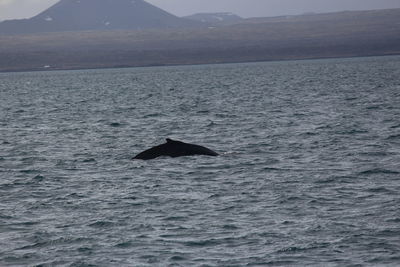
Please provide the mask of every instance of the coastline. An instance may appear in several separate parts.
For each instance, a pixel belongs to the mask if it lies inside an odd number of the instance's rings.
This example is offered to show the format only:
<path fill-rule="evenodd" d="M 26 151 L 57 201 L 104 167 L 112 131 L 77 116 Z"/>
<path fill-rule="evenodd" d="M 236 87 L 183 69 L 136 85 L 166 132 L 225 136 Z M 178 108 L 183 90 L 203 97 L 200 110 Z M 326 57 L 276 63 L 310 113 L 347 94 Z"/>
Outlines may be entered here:
<path fill-rule="evenodd" d="M 196 66 L 215 65 L 238 64 L 247 64 L 268 62 L 272 62 L 303 61 L 339 59 L 349 59 L 364 58 L 387 57 L 400 56 L 400 52 L 396 54 L 373 55 L 357 56 L 348 56 L 326 57 L 320 57 L 298 58 L 289 59 L 273 60 L 260 60 L 248 61 L 226 62 L 222 62 L 214 63 L 216 62 L 206 63 L 198 63 L 176 64 L 164 64 L 144 65 L 122 66 L 87 67 L 65 68 L 35 68 L 29 69 L 7 70 L 0 70 L 0 74 L 14 73 L 35 72 L 71 71 L 88 70 L 99 70 L 116 69 L 139 68 L 167 67 L 188 66 Z"/>

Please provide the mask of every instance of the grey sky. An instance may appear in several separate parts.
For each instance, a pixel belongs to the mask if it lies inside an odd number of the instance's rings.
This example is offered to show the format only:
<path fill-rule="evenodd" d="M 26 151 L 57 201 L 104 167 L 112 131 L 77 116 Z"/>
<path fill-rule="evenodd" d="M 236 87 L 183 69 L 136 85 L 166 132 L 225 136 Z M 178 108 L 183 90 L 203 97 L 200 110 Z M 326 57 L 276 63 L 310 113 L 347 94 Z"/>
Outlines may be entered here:
<path fill-rule="evenodd" d="M 200 12 L 232 12 L 244 17 L 269 16 L 300 14 L 307 12 L 327 12 L 347 10 L 360 10 L 371 9 L 394 8 L 400 8 L 400 0 L 146 0 L 149 2 L 174 14 L 180 16 L 188 15 Z M 59 0 L 0 0 L 0 20 L 16 18 L 24 18 L 33 16 Z"/>

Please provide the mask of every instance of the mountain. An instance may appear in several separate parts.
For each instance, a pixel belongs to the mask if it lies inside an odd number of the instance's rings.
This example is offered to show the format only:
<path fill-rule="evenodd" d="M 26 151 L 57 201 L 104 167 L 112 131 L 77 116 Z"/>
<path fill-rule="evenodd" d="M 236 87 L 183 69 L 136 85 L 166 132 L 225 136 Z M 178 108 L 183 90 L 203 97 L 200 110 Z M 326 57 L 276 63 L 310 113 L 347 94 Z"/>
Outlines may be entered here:
<path fill-rule="evenodd" d="M 192 15 L 184 17 L 184 18 L 205 23 L 214 24 L 223 24 L 237 22 L 238 22 L 244 19 L 235 14 L 227 12 L 223 12 L 221 13 L 199 13 Z"/>
<path fill-rule="evenodd" d="M 184 29 L 171 28 L 167 29 L 66 32 L 5 36 L 0 36 L 0 71 L 47 70 L 125 67 L 164 65 L 224 63 L 281 60 L 392 55 L 400 55 L 400 9 L 391 9 L 387 10 L 339 12 L 338 13 L 262 18 L 245 19 L 238 23 L 208 27 Z"/>
<path fill-rule="evenodd" d="M 190 20 L 177 17 L 142 0 L 61 0 L 50 8 L 35 16 L 29 19 L 3 21 L 0 25 L 0 34 L 4 35 L 15 34 L 27 34 L 49 32 L 82 31 L 95 30 L 147 29 L 156 28 L 179 28 L 192 27 L 200 24 Z"/>

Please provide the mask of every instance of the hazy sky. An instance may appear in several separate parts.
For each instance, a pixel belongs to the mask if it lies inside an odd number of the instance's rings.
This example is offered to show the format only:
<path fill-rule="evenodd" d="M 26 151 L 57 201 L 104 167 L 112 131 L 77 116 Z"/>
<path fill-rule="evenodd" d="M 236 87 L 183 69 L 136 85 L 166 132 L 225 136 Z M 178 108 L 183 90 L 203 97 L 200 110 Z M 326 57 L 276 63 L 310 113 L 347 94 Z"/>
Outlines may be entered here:
<path fill-rule="evenodd" d="M 180 16 L 188 15 L 200 12 L 232 12 L 244 17 L 265 16 L 271 16 L 297 14 L 301 14 L 307 12 L 327 12 L 347 10 L 358 10 L 388 8 L 400 8 L 400 0 L 146 0 L 149 2 L 174 14 Z M 0 0 L 0 20 L 15 18 L 25 18 L 35 15 L 59 0 Z"/>

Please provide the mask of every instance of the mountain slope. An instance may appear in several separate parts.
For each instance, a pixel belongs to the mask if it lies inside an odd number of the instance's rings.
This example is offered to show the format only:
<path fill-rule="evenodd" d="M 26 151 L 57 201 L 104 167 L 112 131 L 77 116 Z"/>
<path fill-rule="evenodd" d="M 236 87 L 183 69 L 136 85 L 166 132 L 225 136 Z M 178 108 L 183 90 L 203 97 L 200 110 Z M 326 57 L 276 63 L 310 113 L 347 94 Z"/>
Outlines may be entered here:
<path fill-rule="evenodd" d="M 198 24 L 195 22 L 177 17 L 142 0 L 62 0 L 40 14 L 29 19 L 17 20 L 11 20 L 0 23 L 0 34 L 26 34 L 46 32 L 80 31 L 95 30 L 135 29 L 166 28 L 173 28 L 190 27 Z"/>

